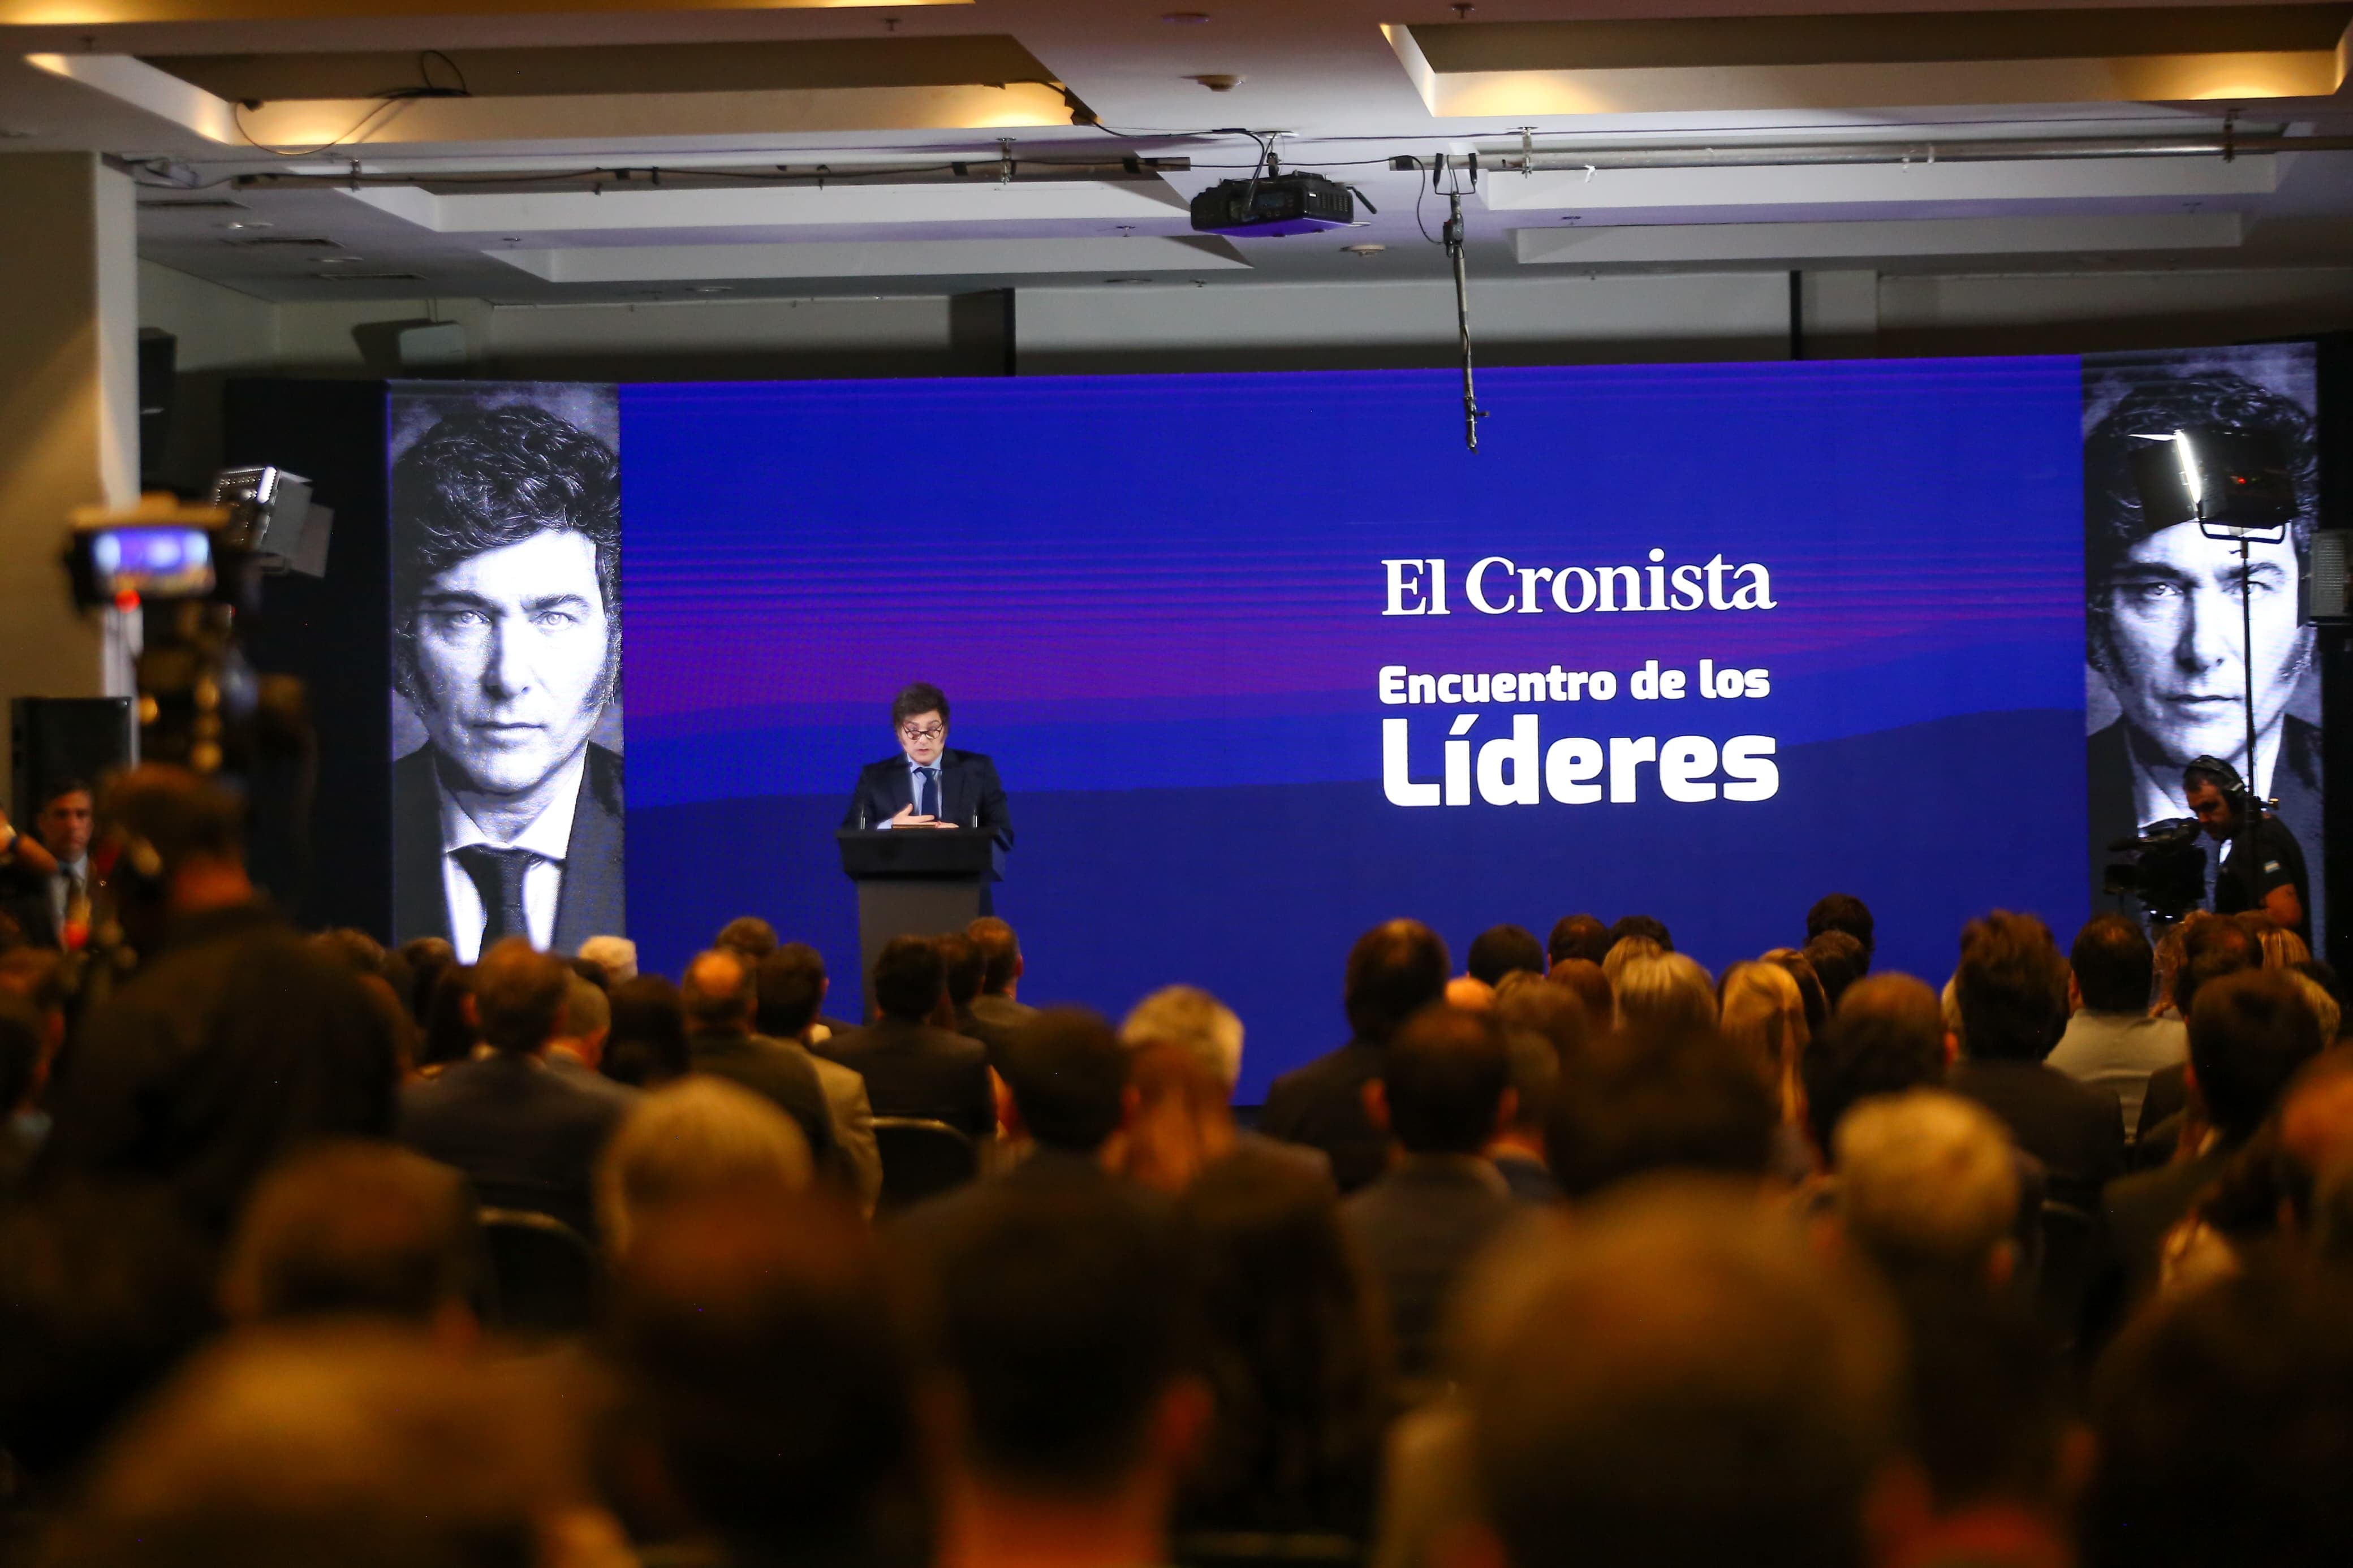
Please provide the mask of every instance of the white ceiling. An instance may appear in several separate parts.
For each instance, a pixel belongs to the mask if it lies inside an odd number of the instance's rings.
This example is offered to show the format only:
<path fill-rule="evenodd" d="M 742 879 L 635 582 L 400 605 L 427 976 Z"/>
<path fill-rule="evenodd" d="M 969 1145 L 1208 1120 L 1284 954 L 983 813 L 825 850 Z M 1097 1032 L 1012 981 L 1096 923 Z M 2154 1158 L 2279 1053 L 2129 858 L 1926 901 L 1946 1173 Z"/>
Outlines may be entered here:
<path fill-rule="evenodd" d="M 934 293 L 1051 281 L 1063 286 L 1139 277 L 1202 282 L 1439 278 L 1446 267 L 1432 236 L 1445 207 L 1423 175 L 1389 170 L 1389 157 L 1517 151 L 1524 124 L 1538 151 L 1651 142 L 2118 134 L 2217 128 L 2224 102 L 2098 102 L 1872 109 L 1783 106 L 1599 114 L 1434 116 L 1382 26 L 1454 26 L 1436 0 L 976 0 L 972 5 L 638 12 L 600 0 L 594 14 L 363 17 L 0 27 L 0 150 L 79 147 L 152 163 L 140 195 L 143 256 L 269 300 L 448 297 L 542 302 L 701 294 Z M 2353 249 L 2353 153 L 2288 156 L 1485 174 L 1466 197 L 1473 272 L 1484 279 L 1582 270 L 1868 268 L 1886 271 L 2337 266 Z M 841 87 L 809 90 L 270 104 L 248 112 L 140 62 L 139 57 L 435 48 L 462 68 L 470 49 L 568 45 L 968 37 L 1011 37 L 1100 117 L 1106 130 L 1059 123 L 1060 95 L 1046 86 Z M 1257 148 L 1224 125 L 1280 133 L 1283 161 L 1353 182 L 1377 208 L 1351 231 L 1240 242 L 1194 237 L 1184 204 L 1208 183 L 1247 174 Z M 462 180 L 522 169 L 754 167 L 825 163 L 837 173 L 828 186 L 463 192 Z M 1795 11 L 1793 0 L 1670 0 L 1665 4 L 1482 0 L 1464 24 Z M 997 182 L 1002 137 L 1023 162 L 1167 155 L 1193 160 L 1187 173 Z M 2334 96 L 2247 102 L 2240 129 L 2353 133 L 2353 100 Z M 235 176 L 274 171 L 344 174 L 354 159 L 367 175 L 417 175 L 417 184 L 239 190 Z M 322 135 L 374 113 L 370 137 L 311 157 L 282 157 L 236 140 Z M 968 162 L 944 183 L 858 184 L 860 164 Z M 1925 9 L 1814 1 L 1817 11 Z M 1200 76 L 1240 78 L 1231 91 L 1207 90 Z"/>

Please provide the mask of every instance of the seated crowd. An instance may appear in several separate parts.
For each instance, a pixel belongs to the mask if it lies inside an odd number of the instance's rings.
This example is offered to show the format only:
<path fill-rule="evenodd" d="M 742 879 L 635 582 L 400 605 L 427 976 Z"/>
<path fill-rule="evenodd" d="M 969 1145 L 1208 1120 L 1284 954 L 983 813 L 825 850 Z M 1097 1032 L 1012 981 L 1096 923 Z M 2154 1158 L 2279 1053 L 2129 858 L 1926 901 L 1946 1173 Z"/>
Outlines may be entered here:
<path fill-rule="evenodd" d="M 2132 921 L 2099 916 L 2063 952 L 2042 921 L 1998 910 L 1967 924 L 1944 986 L 1875 967 L 1872 912 L 1852 896 L 1823 897 L 1784 946 L 1712 974 L 1651 915 L 1479 932 L 1459 973 L 1440 935 L 1404 918 L 1364 932 L 1335 978 L 1347 1038 L 1239 1108 L 1246 1027 L 1212 993 L 1180 983 L 1137 1000 L 1121 1023 L 1040 999 L 1009 924 L 889 942 L 872 965 L 862 1022 L 837 1018 L 822 957 L 754 916 L 732 921 L 670 981 L 614 936 L 559 957 L 510 938 L 465 965 L 438 940 L 389 951 L 358 931 L 296 934 L 246 880 L 236 810 L 189 776 L 142 768 L 111 792 L 106 815 L 160 863 L 121 919 L 142 961 L 120 973 L 33 948 L 0 952 L 0 1553 L 66 1568 L 611 1568 L 653 1561 L 847 1568 L 1140 1568 L 1157 1563 L 1452 1568 L 1886 1568 L 2334 1563 L 2353 1534 L 2353 1068 L 2333 973 L 2253 917 L 2193 916 L 2156 948 Z"/>

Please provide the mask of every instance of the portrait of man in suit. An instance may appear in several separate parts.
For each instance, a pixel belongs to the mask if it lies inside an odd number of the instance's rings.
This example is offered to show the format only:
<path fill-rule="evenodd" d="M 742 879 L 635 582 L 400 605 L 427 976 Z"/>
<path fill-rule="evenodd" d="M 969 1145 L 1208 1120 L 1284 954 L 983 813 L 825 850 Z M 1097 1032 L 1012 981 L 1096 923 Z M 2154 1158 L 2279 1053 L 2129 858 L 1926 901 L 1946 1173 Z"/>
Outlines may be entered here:
<path fill-rule="evenodd" d="M 861 769 L 842 826 L 902 829 L 981 827 L 993 829 L 1002 848 L 1012 847 L 1013 833 L 1006 795 L 993 763 L 986 754 L 949 748 L 946 743 L 950 714 L 949 700 L 936 686 L 919 681 L 902 689 L 892 704 L 892 723 L 902 751 Z"/>
<path fill-rule="evenodd" d="M 611 446 L 533 403 L 509 401 L 452 410 L 395 458 L 392 473 L 396 684 L 424 729 L 427 743 L 395 763 L 396 937 L 445 936 L 466 963 L 509 935 L 565 953 L 593 935 L 623 934 L 622 759 L 591 738 L 617 689 L 621 645 L 618 463 Z"/>
<path fill-rule="evenodd" d="M 2313 632 L 2299 617 L 2300 577 L 2317 510 L 2317 460 L 2314 417 L 2306 405 L 2274 384 L 2296 368 L 2291 363 L 2232 370 L 2209 353 L 2208 361 L 2141 368 L 2086 433 L 2084 451 L 2087 662 L 2097 681 L 2093 717 L 2115 716 L 2088 735 L 2086 758 L 2095 890 L 2110 842 L 2153 820 L 2193 816 L 2183 792 L 2182 770 L 2201 754 L 2228 759 L 2279 805 L 2277 815 L 2315 864 L 2321 847 L 2321 758 L 2318 725 L 2293 710 L 2312 705 Z M 2301 505 L 2284 539 L 2253 542 L 2244 567 L 2235 542 L 2206 538 L 2196 521 L 2163 525 L 2145 514 L 2132 459 L 2147 437 L 2182 430 L 2237 431 L 2273 438 L 2285 456 Z M 2248 761 L 2246 698 L 2250 616 L 2257 755 Z"/>

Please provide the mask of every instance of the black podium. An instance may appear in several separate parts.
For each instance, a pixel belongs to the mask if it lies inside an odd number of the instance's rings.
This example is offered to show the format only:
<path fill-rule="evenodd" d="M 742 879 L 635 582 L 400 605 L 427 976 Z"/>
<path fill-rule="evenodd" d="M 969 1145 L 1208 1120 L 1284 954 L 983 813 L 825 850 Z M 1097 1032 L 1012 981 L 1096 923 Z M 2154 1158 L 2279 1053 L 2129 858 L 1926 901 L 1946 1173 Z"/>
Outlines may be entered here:
<path fill-rule="evenodd" d="M 984 911 L 988 886 L 1001 875 L 1004 852 L 992 828 L 913 828 L 909 829 L 840 829 L 837 834 L 844 871 L 858 886 L 862 1017 L 873 1016 L 871 978 L 877 955 L 892 939 L 904 935 L 930 936 L 961 931 Z"/>

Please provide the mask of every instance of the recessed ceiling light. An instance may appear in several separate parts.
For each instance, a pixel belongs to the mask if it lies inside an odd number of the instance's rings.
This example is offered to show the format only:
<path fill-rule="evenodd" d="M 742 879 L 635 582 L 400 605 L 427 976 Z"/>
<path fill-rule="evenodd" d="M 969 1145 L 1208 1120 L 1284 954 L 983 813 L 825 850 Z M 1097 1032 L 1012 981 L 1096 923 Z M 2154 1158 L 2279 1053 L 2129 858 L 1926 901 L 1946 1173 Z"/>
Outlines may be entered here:
<path fill-rule="evenodd" d="M 690 291 L 699 295 L 715 295 L 732 292 L 732 286 L 708 284 L 691 287 Z"/>
<path fill-rule="evenodd" d="M 1341 247 L 1344 252 L 1362 258 L 1367 258 L 1383 252 L 1388 248 L 1385 244 L 1375 242 L 1366 242 L 1348 245 Z"/>
<path fill-rule="evenodd" d="M 1219 73 L 1193 75 L 1186 78 L 1214 92 L 1229 92 L 1240 84 L 1245 79 L 1237 75 Z"/>
<path fill-rule="evenodd" d="M 274 228 L 275 225 L 271 222 L 257 220 L 231 220 L 221 223 L 217 226 L 229 230 L 258 230 Z"/>
<path fill-rule="evenodd" d="M 1152 279 L 1145 277 L 1113 277 L 1103 279 L 1107 285 L 1124 285 L 1145 284 L 1152 282 Z"/>
<path fill-rule="evenodd" d="M 365 258 L 359 256 L 340 256 L 317 258 L 320 266 L 343 266 L 362 264 Z"/>

